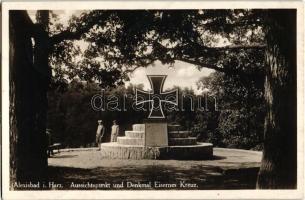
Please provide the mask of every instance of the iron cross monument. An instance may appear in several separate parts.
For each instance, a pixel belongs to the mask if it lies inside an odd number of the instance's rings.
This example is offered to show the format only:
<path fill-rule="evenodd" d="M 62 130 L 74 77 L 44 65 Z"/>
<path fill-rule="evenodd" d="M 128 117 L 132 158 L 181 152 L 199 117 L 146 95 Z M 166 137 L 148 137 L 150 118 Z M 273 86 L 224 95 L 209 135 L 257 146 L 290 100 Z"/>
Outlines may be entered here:
<path fill-rule="evenodd" d="M 136 105 L 147 103 L 149 103 L 149 110 L 150 112 L 147 120 L 145 120 L 145 146 L 168 146 L 168 141 L 167 122 L 165 118 L 164 111 L 164 105 L 167 104 L 178 106 L 178 89 L 173 90 L 169 91 L 163 92 L 163 88 L 165 80 L 167 76 L 165 75 L 147 75 L 151 86 L 151 91 L 144 91 L 136 88 Z"/>

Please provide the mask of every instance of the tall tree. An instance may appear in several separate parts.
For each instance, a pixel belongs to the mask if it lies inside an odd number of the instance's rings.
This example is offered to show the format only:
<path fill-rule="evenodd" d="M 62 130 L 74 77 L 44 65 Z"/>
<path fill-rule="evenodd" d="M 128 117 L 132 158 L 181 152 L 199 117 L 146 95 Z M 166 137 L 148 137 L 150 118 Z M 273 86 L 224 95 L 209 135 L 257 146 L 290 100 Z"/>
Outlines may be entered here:
<path fill-rule="evenodd" d="M 265 100 L 267 108 L 264 132 L 265 139 L 262 163 L 258 178 L 257 186 L 260 188 L 296 188 L 297 184 L 297 122 L 296 118 L 297 114 L 296 109 L 297 102 L 296 93 L 296 17 L 296 10 L 272 10 L 267 13 L 266 20 L 266 40 L 267 46 L 265 54 L 266 67 L 265 90 Z M 287 162 L 286 158 L 289 158 L 289 162 Z"/>
<path fill-rule="evenodd" d="M 50 81 L 51 71 L 50 65 L 66 63 L 72 59 L 71 52 L 77 50 L 66 40 L 73 40 L 80 39 L 82 35 L 91 29 L 93 25 L 97 23 L 102 19 L 101 16 L 96 17 L 84 18 L 85 26 L 78 26 L 76 30 L 72 27 L 73 31 L 67 30 L 51 33 L 49 27 L 50 23 L 50 11 L 46 10 L 41 10 L 37 11 L 36 18 L 37 23 L 33 23 L 26 10 L 12 10 L 9 18 L 10 46 L 10 132 L 10 164 L 11 168 L 10 173 L 12 189 L 15 182 L 43 181 L 47 181 L 47 142 L 46 133 L 47 93 Z M 111 86 L 122 83 L 122 76 L 119 68 L 111 68 L 106 70 L 100 67 L 96 66 L 95 71 L 95 76 L 103 86 Z"/>
<path fill-rule="evenodd" d="M 50 76 L 48 66 L 48 62 L 43 60 L 40 52 L 46 52 L 45 47 L 45 40 L 40 38 L 45 36 L 45 31 L 40 27 L 35 26 L 25 11 L 10 11 L 10 101 L 10 138 L 11 144 L 10 146 L 11 184 L 13 184 L 17 181 L 42 181 L 47 180 L 47 172 L 46 136 L 45 134 L 47 101 L 46 96 L 47 88 Z M 46 54 L 43 58 L 48 58 Z"/>

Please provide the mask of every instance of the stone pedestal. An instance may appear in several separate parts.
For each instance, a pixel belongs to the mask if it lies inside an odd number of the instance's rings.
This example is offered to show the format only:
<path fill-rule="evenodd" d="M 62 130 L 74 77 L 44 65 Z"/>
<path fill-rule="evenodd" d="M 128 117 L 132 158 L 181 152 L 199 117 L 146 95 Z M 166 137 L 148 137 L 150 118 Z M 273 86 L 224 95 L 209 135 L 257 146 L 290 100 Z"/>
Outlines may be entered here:
<path fill-rule="evenodd" d="M 125 136 L 119 137 L 117 138 L 117 142 L 105 143 L 101 143 L 101 151 L 102 157 L 110 159 L 170 159 L 193 160 L 211 159 L 213 155 L 213 145 L 209 143 L 197 143 L 196 138 L 194 137 L 190 137 L 191 131 L 182 130 L 181 126 L 177 125 L 167 125 L 167 121 L 153 120 L 147 120 L 142 124 L 135 124 L 132 126 L 132 130 L 125 131 Z"/>
<path fill-rule="evenodd" d="M 136 160 L 147 159 L 155 159 L 162 160 L 166 159 L 187 160 L 198 160 L 213 159 L 213 145 L 209 143 L 199 143 L 195 145 L 181 146 L 154 147 L 150 147 L 138 145 L 124 145 L 116 143 L 102 143 L 101 148 L 101 153 L 103 158 L 110 159 L 132 159 Z"/>
<path fill-rule="evenodd" d="M 158 120 L 147 120 L 143 123 L 145 123 L 145 144 L 143 145 L 150 147 L 161 147 L 168 146 L 168 139 L 167 126 L 167 122 L 163 120 L 162 121 Z"/>

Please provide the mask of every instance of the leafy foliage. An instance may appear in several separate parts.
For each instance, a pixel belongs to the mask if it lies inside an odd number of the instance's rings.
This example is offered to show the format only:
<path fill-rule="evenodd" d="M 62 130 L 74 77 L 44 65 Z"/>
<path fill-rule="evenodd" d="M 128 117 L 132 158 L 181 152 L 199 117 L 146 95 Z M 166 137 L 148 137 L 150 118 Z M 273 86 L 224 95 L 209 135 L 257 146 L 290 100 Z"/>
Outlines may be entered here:
<path fill-rule="evenodd" d="M 52 15 L 54 19 L 50 27 L 50 42 L 53 46 L 51 60 L 54 76 L 59 79 L 66 78 L 71 80 L 76 77 L 86 81 L 98 81 L 103 87 L 113 87 L 121 84 L 128 79 L 128 74 L 139 67 L 145 67 L 159 60 L 164 64 L 172 64 L 178 60 L 196 65 L 200 68 L 207 67 L 231 74 L 240 74 L 249 79 L 255 75 L 260 76 L 264 74 L 263 67 L 260 63 L 250 59 L 255 54 L 263 55 L 264 51 L 264 21 L 265 10 L 230 10 L 225 10 L 110 10 L 99 10 L 85 11 L 77 17 L 73 16 L 70 20 L 68 25 L 64 26 L 56 21 L 56 15 Z M 79 44 L 71 41 L 78 40 L 87 47 L 79 48 Z M 248 60 L 241 65 L 241 59 Z"/>
<path fill-rule="evenodd" d="M 184 130 L 192 130 L 193 136 L 198 138 L 199 141 L 205 141 L 212 142 L 215 146 L 248 149 L 261 149 L 263 133 L 264 106 L 262 96 L 262 86 L 259 88 L 257 84 L 250 85 L 243 85 L 237 77 L 232 77 L 224 76 L 222 73 L 216 72 L 207 77 L 202 78 L 197 84 L 201 87 L 209 88 L 209 94 L 217 99 L 217 110 L 215 110 L 213 98 L 208 98 L 208 110 L 191 109 L 192 105 L 188 96 L 196 97 L 193 90 L 186 88 L 178 88 L 180 92 L 179 101 L 184 101 L 182 109 L 167 112 L 166 115 L 169 123 L 180 124 Z M 104 142 L 109 141 L 110 137 L 110 128 L 113 120 L 116 119 L 119 123 L 122 136 L 125 130 L 131 130 L 131 125 L 135 123 L 142 123 L 149 113 L 142 111 L 136 111 L 131 109 L 134 102 L 134 86 L 122 87 L 113 88 L 105 91 L 105 99 L 115 95 L 120 103 L 125 102 L 126 111 L 122 109 L 113 111 L 108 110 L 100 112 L 93 110 L 90 103 L 93 96 L 101 93 L 99 85 L 95 83 L 85 83 L 75 79 L 63 90 L 61 85 L 49 92 L 49 102 L 50 102 L 48 118 L 49 123 L 48 127 L 53 130 L 54 141 L 64 143 L 66 147 L 81 147 L 94 145 L 96 122 L 98 119 L 102 119 L 106 127 L 106 135 Z M 193 105 L 198 106 L 198 98 L 193 98 Z"/>
<path fill-rule="evenodd" d="M 52 88 L 62 92 L 75 100 L 76 105 L 81 106 L 82 98 L 87 99 L 84 95 L 78 96 L 86 90 L 82 83 L 78 83 L 83 90 L 76 94 L 71 80 L 79 79 L 88 85 L 97 83 L 111 93 L 126 90 L 122 85 L 128 80 L 128 73 L 133 72 L 136 68 L 151 65 L 158 59 L 164 64 L 173 64 L 177 60 L 194 64 L 199 68 L 206 67 L 220 71 L 207 78 L 200 80 L 199 85 L 209 88 L 212 93 L 217 96 L 218 104 L 223 106 L 219 112 L 196 113 L 192 112 L 174 112 L 168 113 L 168 118 L 173 122 L 181 124 L 187 129 L 191 129 L 198 133 L 198 137 L 203 140 L 210 140 L 221 147 L 231 145 L 235 147 L 252 148 L 251 143 L 256 144 L 261 142 L 261 126 L 255 127 L 256 120 L 262 121 L 262 88 L 264 73 L 264 30 L 265 10 L 228 10 L 126 10 L 99 10 L 85 11 L 77 17 L 73 16 L 66 27 L 58 22 L 53 12 L 50 27 L 50 42 L 53 46 L 50 62 L 53 70 L 53 81 Z M 63 112 L 67 116 L 76 116 L 73 110 Z M 87 118 L 95 119 L 99 116 L 88 114 Z M 80 45 L 74 40 L 79 40 L 84 47 L 80 48 Z M 185 93 L 194 94 L 186 89 Z M 116 117 L 125 115 L 116 113 Z M 259 107 L 256 102 L 261 102 Z M 68 128 L 73 131 L 73 126 Z M 225 72 L 226 76 L 219 72 Z M 107 116 L 113 115 L 107 112 Z"/>
<path fill-rule="evenodd" d="M 263 84 L 259 82 L 251 81 L 246 84 L 237 76 L 226 76 L 220 72 L 216 72 L 207 77 L 200 80 L 198 84 L 201 87 L 205 87 L 209 88 L 211 94 L 217 98 L 218 109 L 217 118 L 217 126 L 211 133 L 209 136 L 209 140 L 213 143 L 218 146 L 239 148 L 243 148 L 247 149 L 252 148 L 261 149 L 261 146 L 263 138 L 265 108 L 263 96 Z M 215 121 L 215 116 L 211 119 Z"/>
<path fill-rule="evenodd" d="M 112 124 L 112 120 L 116 119 L 121 127 L 121 134 L 124 134 L 123 130 L 131 129 L 132 124 L 141 122 L 146 113 L 129 109 L 126 111 L 123 110 L 119 111 L 110 111 L 106 109 L 105 111 L 95 111 L 90 104 L 93 96 L 101 93 L 99 85 L 95 83 L 88 83 L 82 82 L 77 79 L 75 79 L 67 84 L 65 90 L 63 90 L 61 84 L 49 91 L 48 96 L 49 101 L 48 118 L 48 126 L 52 131 L 52 138 L 53 142 L 58 142 L 63 143 L 65 147 L 78 147 L 93 146 L 95 141 L 95 137 L 97 125 L 97 120 L 102 119 L 104 124 L 106 127 L 106 134 L 104 138 L 104 142 L 110 140 L 110 128 Z M 120 98 L 119 102 L 123 102 L 124 95 L 129 95 L 133 94 L 133 86 L 131 85 L 128 87 L 119 87 L 115 89 L 105 91 L 105 98 L 115 95 Z M 125 98 L 126 108 L 131 108 L 134 99 L 129 98 Z M 134 116 L 131 119 L 130 116 Z"/>

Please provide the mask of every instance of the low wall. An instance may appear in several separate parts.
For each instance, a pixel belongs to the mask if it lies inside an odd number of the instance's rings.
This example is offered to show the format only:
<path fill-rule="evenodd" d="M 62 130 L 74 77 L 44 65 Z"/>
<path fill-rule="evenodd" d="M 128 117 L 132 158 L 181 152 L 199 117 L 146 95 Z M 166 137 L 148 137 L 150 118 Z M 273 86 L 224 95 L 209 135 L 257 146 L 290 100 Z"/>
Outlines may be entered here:
<path fill-rule="evenodd" d="M 137 160 L 144 159 L 165 159 L 188 160 L 199 160 L 208 159 L 213 157 L 213 145 L 209 143 L 199 143 L 195 145 L 181 146 L 154 147 L 150 147 L 135 145 L 121 145 L 117 143 L 103 143 L 101 146 L 101 153 L 103 158 L 116 159 L 133 159 Z"/>

